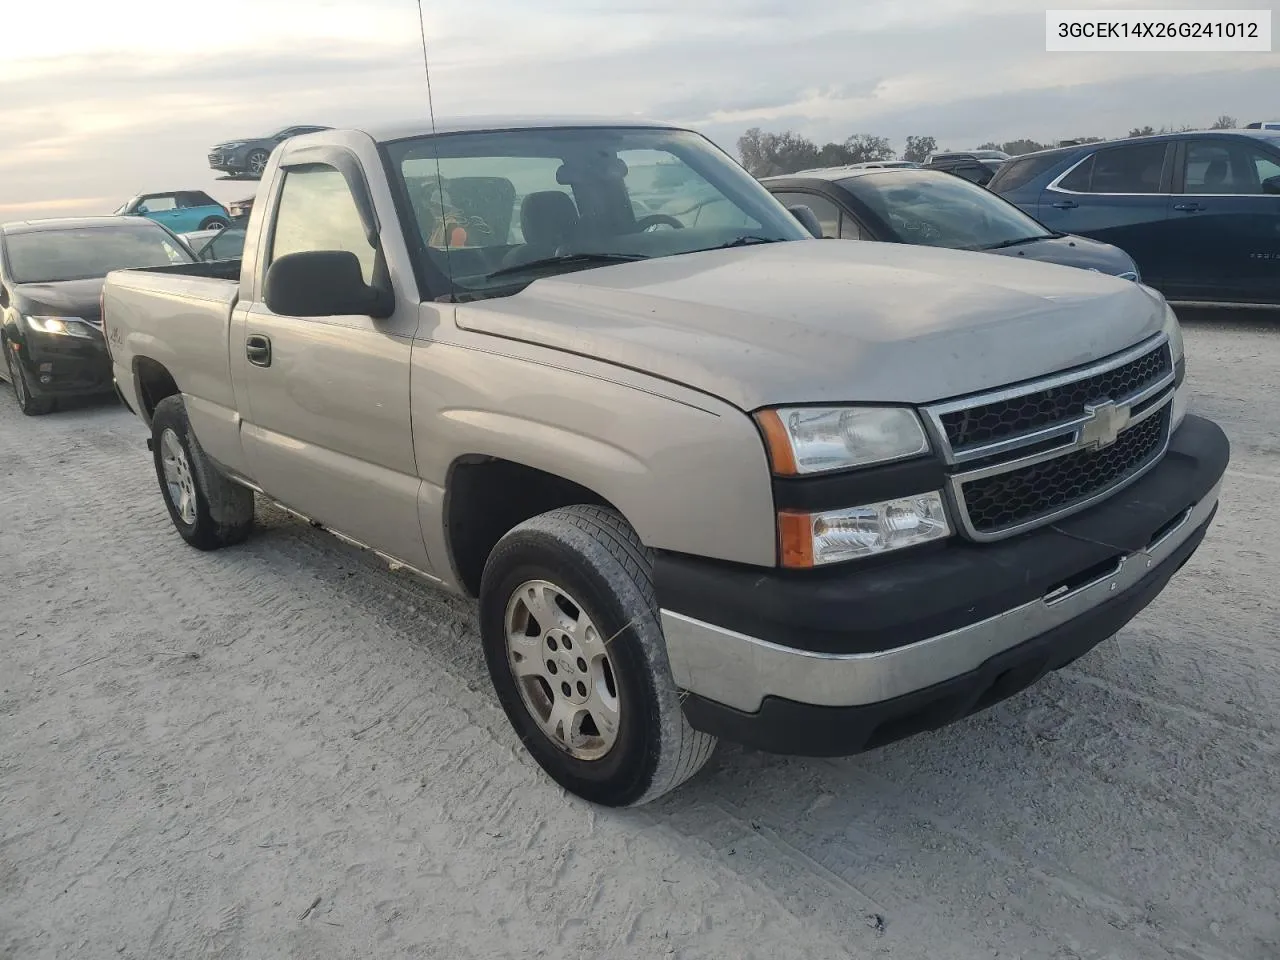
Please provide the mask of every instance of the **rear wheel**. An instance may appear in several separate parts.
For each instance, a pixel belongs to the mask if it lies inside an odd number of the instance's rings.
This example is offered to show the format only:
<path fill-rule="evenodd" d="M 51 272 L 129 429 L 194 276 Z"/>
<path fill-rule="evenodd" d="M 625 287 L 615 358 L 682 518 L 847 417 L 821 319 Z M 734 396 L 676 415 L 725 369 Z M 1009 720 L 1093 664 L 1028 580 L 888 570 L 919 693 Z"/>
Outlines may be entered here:
<path fill-rule="evenodd" d="M 164 399 L 157 405 L 152 418 L 152 445 L 156 472 L 162 494 L 174 525 L 184 540 L 201 550 L 212 550 L 242 542 L 251 532 L 254 516 L 254 493 L 225 477 L 203 451 L 191 430 L 181 396 L 175 395 Z"/>
<path fill-rule="evenodd" d="M 49 413 L 53 408 L 53 401 L 48 398 L 32 396 L 20 362 L 18 362 L 11 347 L 5 342 L 3 345 L 8 376 L 18 405 L 23 414 L 29 416 L 39 416 Z"/>
<path fill-rule="evenodd" d="M 565 788 L 587 800 L 610 806 L 636 805 L 655 799 L 694 775 L 710 757 L 716 739 L 689 727 L 670 670 L 652 582 L 652 556 L 622 517 L 610 509 L 583 505 L 554 510 L 517 526 L 498 543 L 485 566 L 480 595 L 481 630 L 486 660 L 498 696 L 521 741 L 546 772 Z"/>
<path fill-rule="evenodd" d="M 199 226 L 199 230 L 216 230 L 220 231 L 224 229 L 229 225 L 229 221 L 222 217 L 214 216 L 204 219 Z"/>

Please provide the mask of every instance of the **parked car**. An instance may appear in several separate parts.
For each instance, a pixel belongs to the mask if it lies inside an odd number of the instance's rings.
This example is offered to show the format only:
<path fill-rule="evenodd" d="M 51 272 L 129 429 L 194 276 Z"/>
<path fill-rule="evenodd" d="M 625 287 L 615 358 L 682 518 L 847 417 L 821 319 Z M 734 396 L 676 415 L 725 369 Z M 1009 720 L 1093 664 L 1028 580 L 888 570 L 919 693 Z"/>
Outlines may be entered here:
<path fill-rule="evenodd" d="M 1268 122 L 1255 122 L 1247 124 L 1246 129 L 1255 129 L 1280 131 L 1280 121 L 1270 121 Z"/>
<path fill-rule="evenodd" d="M 232 220 L 247 220 L 252 208 L 253 202 L 253 197 L 249 197 L 240 200 L 231 202 L 227 208 Z"/>
<path fill-rule="evenodd" d="M 925 164 L 926 168 L 947 172 L 982 186 L 987 185 L 1009 157 L 1001 151 L 988 150 L 953 153 L 942 153 L 932 155 Z"/>
<path fill-rule="evenodd" d="M 146 217 L 179 234 L 197 231 L 223 229 L 230 221 L 230 216 L 226 208 L 202 191 L 170 191 L 138 195 L 118 208 L 114 215 Z"/>
<path fill-rule="evenodd" d="M 261 176 L 271 152 L 281 143 L 292 137 L 331 129 L 323 126 L 311 125 L 296 125 L 285 128 L 267 136 L 247 138 L 220 143 L 213 147 L 208 156 L 209 165 L 213 170 L 228 174 L 234 177 L 256 179 Z"/>
<path fill-rule="evenodd" d="M 224 232 L 224 230 L 200 230 L 177 235 L 188 247 L 193 254 L 198 256 L 200 252 L 210 240 Z"/>
<path fill-rule="evenodd" d="M 242 225 L 234 225 L 220 232 L 205 242 L 197 252 L 198 259 L 207 262 L 225 260 L 234 260 L 241 257 L 246 237 L 246 228 Z"/>
<path fill-rule="evenodd" d="M 816 215 L 824 237 L 916 244 L 982 251 L 1097 270 L 1134 280 L 1140 279 L 1134 262 L 1124 251 L 1105 243 L 1051 231 L 1012 204 L 967 180 L 929 169 L 837 169 L 763 179 L 765 187 L 788 207 L 806 206 Z"/>
<path fill-rule="evenodd" d="M 231 546 L 251 534 L 256 492 L 451 591 L 479 595 L 480 639 L 495 689 L 520 742 L 565 789 L 604 805 L 641 804 L 680 784 L 706 762 L 718 736 L 777 752 L 835 756 L 881 745 L 988 707 L 1087 652 L 1150 603 L 1197 548 L 1213 517 L 1230 449 L 1221 428 L 1188 412 L 1179 322 L 1157 291 L 1101 274 L 934 247 L 816 241 L 736 162 L 698 133 L 669 126 L 546 123 L 345 130 L 282 146 L 267 166 L 248 230 L 261 240 L 243 261 L 113 273 L 104 287 L 105 321 L 120 391 L 149 428 L 159 489 L 178 534 L 201 550 Z M 629 169 L 646 158 L 682 165 L 740 221 L 689 225 L 669 213 L 629 219 Z M 441 229 L 439 205 L 414 205 L 410 184 L 437 176 L 448 185 L 451 229 Z"/>
<path fill-rule="evenodd" d="M 1144 280 L 1175 303 L 1271 307 L 1280 306 L 1280 132 L 1260 131 L 1202 131 L 1136 138 L 1031 154 L 1012 159 L 988 187 L 1054 230 L 1082 235 L 1120 246 L 1135 259 Z"/>
<path fill-rule="evenodd" d="M 0 226 L 0 346 L 5 360 L 0 364 L 0 375 L 10 383 L 22 413 L 33 416 L 49 412 L 59 397 L 112 392 L 111 363 L 102 332 L 100 301 L 103 279 L 110 270 L 191 263 L 192 258 L 181 242 L 165 228 L 144 219 L 128 220 L 116 217 L 16 221 Z"/>

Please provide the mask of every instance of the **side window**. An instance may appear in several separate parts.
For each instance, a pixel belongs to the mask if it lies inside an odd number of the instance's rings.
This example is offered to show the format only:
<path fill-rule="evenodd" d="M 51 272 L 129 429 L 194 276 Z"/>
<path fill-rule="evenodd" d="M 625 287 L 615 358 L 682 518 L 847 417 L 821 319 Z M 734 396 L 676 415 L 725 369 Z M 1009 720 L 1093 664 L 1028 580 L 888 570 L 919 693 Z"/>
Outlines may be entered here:
<path fill-rule="evenodd" d="M 839 237 L 842 239 L 861 240 L 866 238 L 866 235 L 858 222 L 849 216 L 848 214 L 842 213 L 840 223 L 840 228 Z"/>
<path fill-rule="evenodd" d="M 1131 145 L 1103 150 L 1094 155 L 1092 175 L 1088 192 L 1111 194 L 1159 194 L 1166 149 L 1165 143 Z"/>
<path fill-rule="evenodd" d="M 1095 156 L 1090 156 L 1073 168 L 1058 184 L 1061 189 L 1081 193 L 1089 192 Z"/>
<path fill-rule="evenodd" d="M 982 164 L 975 162 L 965 162 L 954 167 L 950 172 L 976 184 L 984 185 L 991 179 L 992 171 Z"/>
<path fill-rule="evenodd" d="M 271 260 L 296 252 L 345 250 L 354 253 L 360 261 L 365 282 L 371 282 L 375 251 L 368 242 L 353 198 L 340 172 L 334 168 L 322 165 L 303 166 L 287 170 L 277 210 L 271 253 Z"/>
<path fill-rule="evenodd" d="M 139 207 L 145 207 L 148 213 L 157 213 L 176 209 L 177 205 L 176 199 L 173 195 L 150 196 L 140 201 Z"/>
<path fill-rule="evenodd" d="M 194 208 L 215 205 L 215 202 L 204 193 L 191 191 L 177 193 L 177 203 L 180 208 Z"/>
<path fill-rule="evenodd" d="M 1187 144 L 1184 179 L 1184 194 L 1259 194 L 1264 192 L 1262 182 L 1280 174 L 1280 165 L 1272 158 L 1251 146 L 1229 142 L 1195 141 Z"/>
<path fill-rule="evenodd" d="M 810 208 L 816 216 L 822 228 L 824 238 L 831 239 L 841 237 L 840 228 L 841 213 L 836 204 L 828 199 L 815 194 L 805 193 L 778 193 L 775 197 L 787 207 L 802 205 Z"/>
<path fill-rule="evenodd" d="M 1024 186 L 1056 165 L 1061 159 L 1060 155 L 1051 155 L 1044 156 L 1034 156 L 1009 160 L 1002 164 L 989 185 L 992 190 L 998 193 L 1011 192 Z"/>

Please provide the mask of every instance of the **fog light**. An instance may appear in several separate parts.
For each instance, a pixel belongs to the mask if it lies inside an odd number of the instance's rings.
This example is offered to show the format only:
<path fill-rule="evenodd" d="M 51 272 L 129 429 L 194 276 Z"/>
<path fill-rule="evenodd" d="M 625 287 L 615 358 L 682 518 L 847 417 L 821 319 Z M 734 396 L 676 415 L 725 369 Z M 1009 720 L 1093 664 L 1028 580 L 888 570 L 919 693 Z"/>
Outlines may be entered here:
<path fill-rule="evenodd" d="M 52 376 L 46 373 L 47 374 L 42 374 L 39 378 L 39 382 L 42 384 L 49 384 L 52 380 Z"/>
<path fill-rule="evenodd" d="M 806 568 L 860 558 L 948 537 L 952 533 L 940 491 L 880 502 L 853 508 L 815 513 L 782 512 L 778 515 L 782 565 L 791 568 Z"/>

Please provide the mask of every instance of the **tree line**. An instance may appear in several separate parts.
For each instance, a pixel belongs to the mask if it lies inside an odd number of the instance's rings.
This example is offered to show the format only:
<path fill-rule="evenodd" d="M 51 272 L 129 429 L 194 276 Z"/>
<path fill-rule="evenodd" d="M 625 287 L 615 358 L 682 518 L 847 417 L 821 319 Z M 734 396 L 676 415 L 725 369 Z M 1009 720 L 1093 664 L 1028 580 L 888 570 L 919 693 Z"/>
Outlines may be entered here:
<path fill-rule="evenodd" d="M 738 152 L 745 167 L 753 176 L 762 177 L 798 172 L 802 170 L 866 162 L 899 159 L 921 163 L 938 150 L 937 140 L 931 136 L 908 136 L 900 153 L 896 151 L 888 138 L 869 134 L 853 134 L 841 142 L 830 142 L 820 145 L 792 131 L 773 134 L 755 126 L 738 139 Z M 1056 143 L 1043 143 L 1030 139 L 1019 139 L 998 143 L 991 140 L 972 149 L 1001 151 L 1016 156 L 1058 146 L 1103 142 L 1107 137 L 1082 137 Z M 1203 129 L 1192 126 L 1154 128 L 1149 125 L 1131 129 L 1126 136 L 1136 137 Z M 1233 129 L 1239 126 L 1236 118 L 1223 113 L 1208 129 Z"/>

